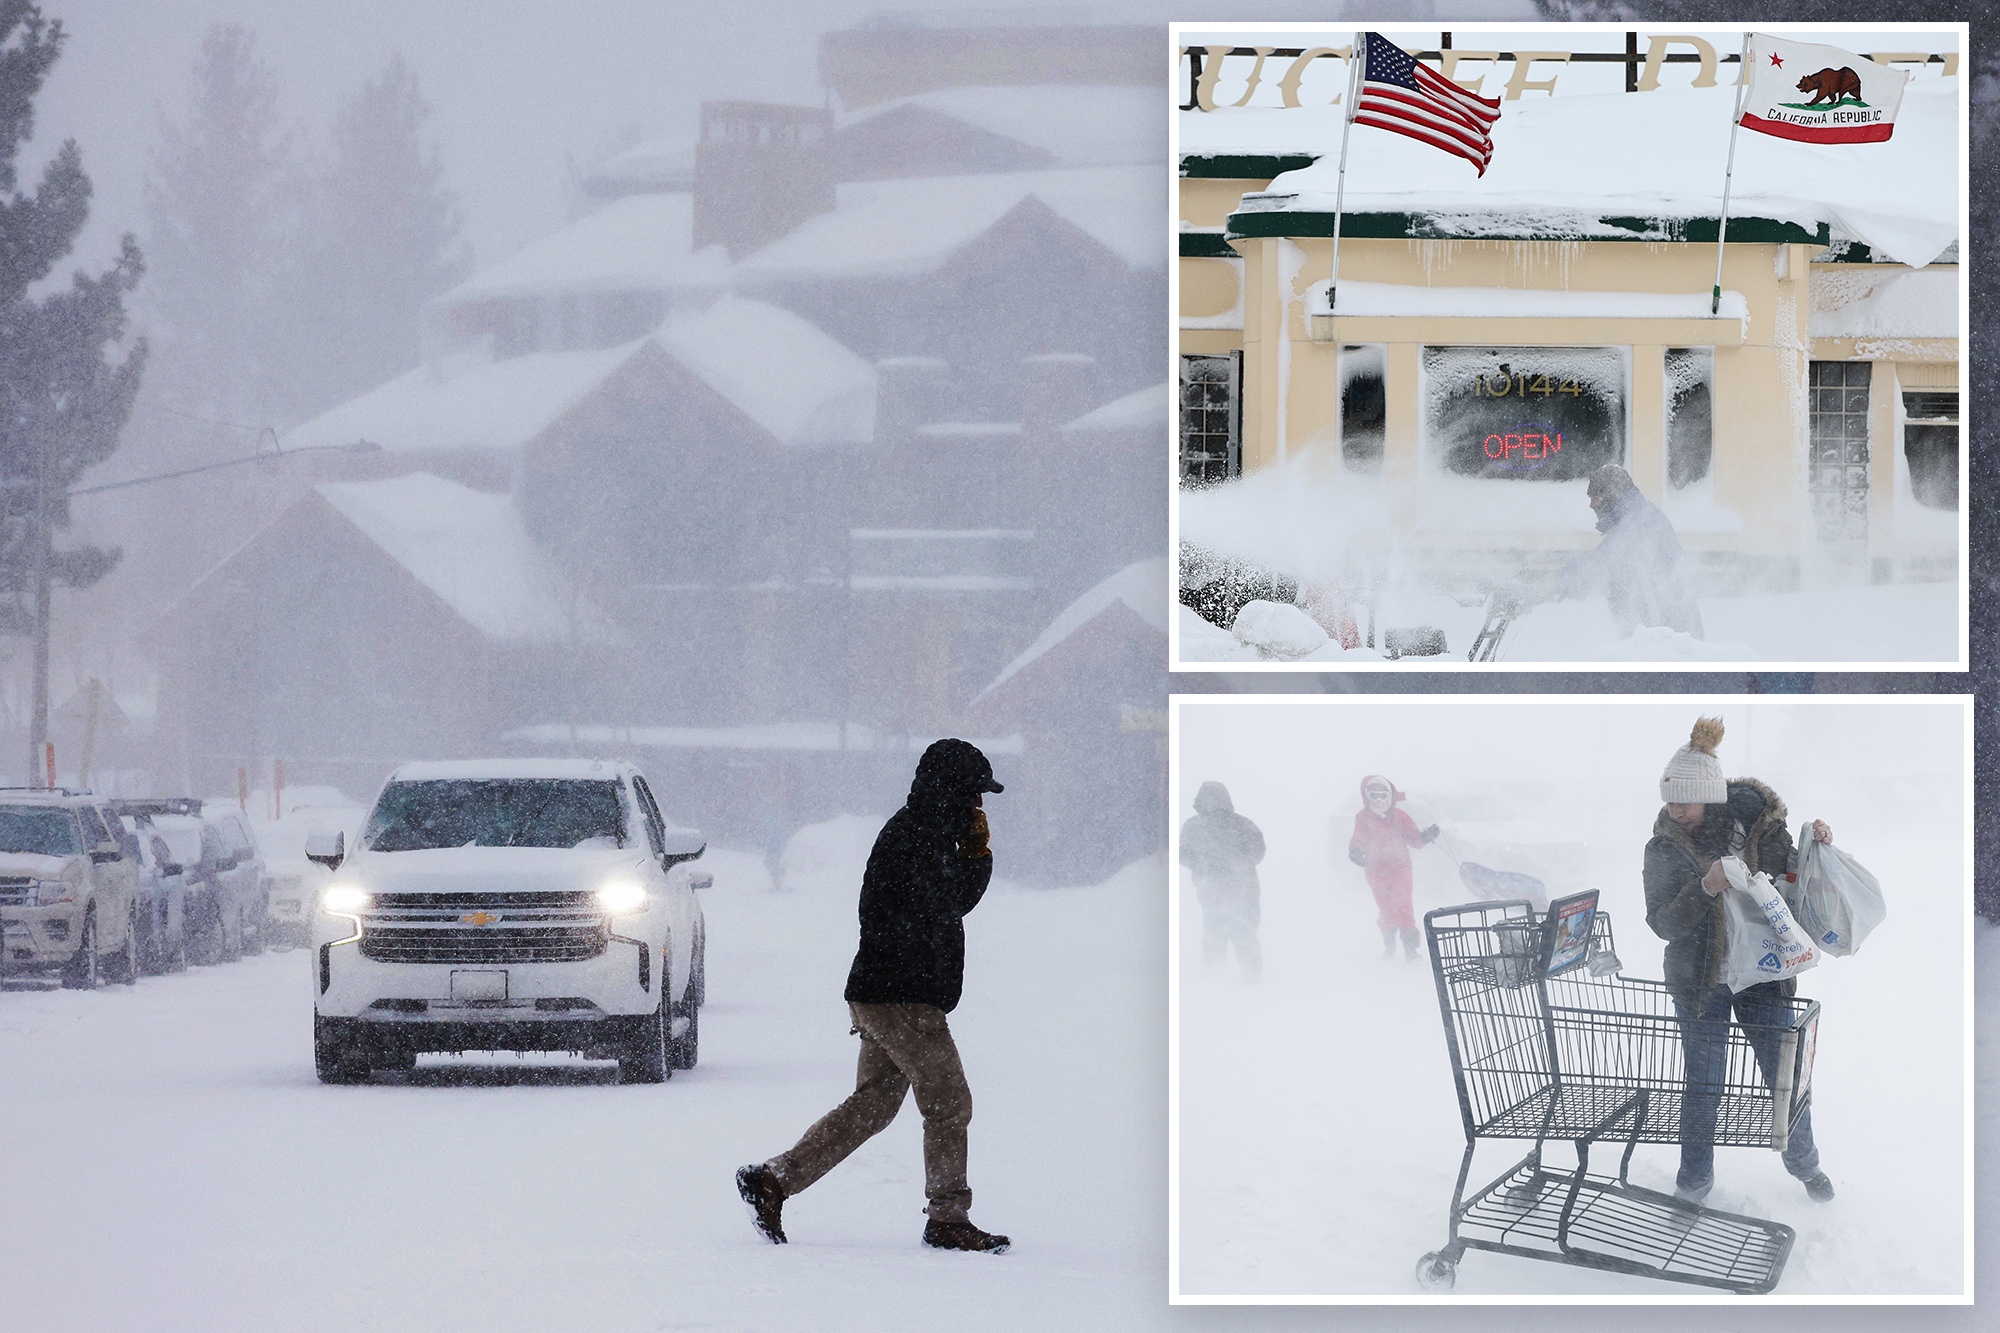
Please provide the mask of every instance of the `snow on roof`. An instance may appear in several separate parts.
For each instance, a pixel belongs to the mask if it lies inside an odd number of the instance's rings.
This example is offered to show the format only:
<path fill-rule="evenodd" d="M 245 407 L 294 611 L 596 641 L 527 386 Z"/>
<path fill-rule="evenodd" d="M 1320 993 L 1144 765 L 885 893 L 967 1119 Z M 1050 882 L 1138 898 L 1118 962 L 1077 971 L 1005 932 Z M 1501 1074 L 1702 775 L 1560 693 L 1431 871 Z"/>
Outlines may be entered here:
<path fill-rule="evenodd" d="M 1170 382 L 1164 382 L 1123 396 L 1063 425 L 1059 429 L 1066 432 L 1118 431 L 1132 429 L 1165 428 L 1170 416 Z"/>
<path fill-rule="evenodd" d="M 869 106 L 841 117 L 837 129 L 846 130 L 905 107 L 917 107 L 1051 153 L 1055 166 L 1074 167 L 1163 163 L 1166 159 L 1166 139 L 1157 89 L 1137 86 L 1050 85 L 959 87 L 931 91 Z"/>
<path fill-rule="evenodd" d="M 843 744 L 841 723 L 802 721 L 709 728 L 695 727 L 539 724 L 504 733 L 501 740 L 536 745 L 609 745 L 671 750 L 704 749 L 829 752 L 843 750 L 889 750 L 920 753 L 942 736 L 926 734 L 880 733 L 862 724 L 848 723 Z M 1021 754 L 1024 745 L 1019 734 L 1004 738 L 967 738 L 987 754 Z"/>
<path fill-rule="evenodd" d="M 422 366 L 293 429 L 282 439 L 283 448 L 347 444 L 366 439 L 388 450 L 439 449 L 507 450 L 533 439 L 621 367 L 645 345 L 643 339 L 600 350 L 535 353 L 495 362 L 447 363 L 438 372 Z"/>
<path fill-rule="evenodd" d="M 557 643 L 604 637 L 597 614 L 558 577 L 529 537 L 509 496 L 482 492 L 421 472 L 393 480 L 319 485 L 316 493 L 468 623 L 491 638 L 503 642 Z"/>
<path fill-rule="evenodd" d="M 1158 557 L 1131 563 L 1080 596 L 1063 610 L 1027 649 L 1006 666 L 974 701 L 985 696 L 1121 602 L 1165 637 L 1170 596 L 1166 558 Z"/>
<path fill-rule="evenodd" d="M 501 757 L 475 760 L 410 762 L 400 766 L 389 776 L 392 781 L 468 780 L 524 780 L 541 779 L 564 780 L 616 780 L 630 767 L 622 762 L 591 759 Z"/>
<path fill-rule="evenodd" d="M 657 137 L 641 141 L 590 166 L 581 174 L 585 188 L 630 185 L 687 191 L 693 188 L 696 165 L 696 147 L 685 138 Z"/>
<path fill-rule="evenodd" d="M 1714 218 L 1720 210 L 1735 88 L 1720 86 L 1507 102 L 1493 133 L 1495 155 L 1483 179 L 1463 160 L 1396 135 L 1360 127 L 1351 135 L 1344 207 L 1350 213 L 1411 213 L 1429 216 L 1450 234 L 1508 236 L 1530 227 L 1538 235 L 1589 239 L 1601 217 Z M 1767 217 L 1811 228 L 1825 222 L 1836 237 L 1852 237 L 1913 267 L 1932 262 L 1957 236 L 1960 77 L 1914 80 L 1905 92 L 1893 137 L 1885 143 L 1804 145 L 1751 131 L 1738 132 L 1730 216 Z M 1178 114 L 1181 156 L 1320 154 L 1314 165 L 1277 176 L 1263 196 L 1246 196 L 1244 210 L 1333 212 L 1339 165 L 1340 108 L 1231 108 Z"/>
<path fill-rule="evenodd" d="M 656 337 L 671 354 L 732 402 L 761 427 L 787 445 L 805 446 L 865 443 L 874 437 L 876 372 L 869 364 L 812 324 L 789 311 L 758 301 L 727 294 L 703 310 L 670 319 Z"/>
<path fill-rule="evenodd" d="M 1135 268 L 1159 268 L 1166 259 L 1164 174 L 1151 165 L 1039 171 L 842 183 L 836 186 L 836 209 L 808 220 L 793 231 L 741 260 L 735 269 L 739 280 L 750 284 L 782 280 L 917 276 L 939 268 L 1027 199 L 1034 197 Z"/>
<path fill-rule="evenodd" d="M 438 298 L 436 303 L 449 306 L 476 299 L 587 290 L 660 290 L 681 286 L 720 287 L 726 280 L 729 263 L 726 250 L 718 245 L 692 250 L 692 198 L 686 193 L 635 195 L 613 201 L 485 270 Z"/>
<path fill-rule="evenodd" d="M 1950 268 L 1915 270 L 1894 266 L 1867 264 L 1816 267 L 1812 273 L 1809 330 L 1812 337 L 1921 337 L 1954 338 L 1958 336 L 1958 272 Z"/>

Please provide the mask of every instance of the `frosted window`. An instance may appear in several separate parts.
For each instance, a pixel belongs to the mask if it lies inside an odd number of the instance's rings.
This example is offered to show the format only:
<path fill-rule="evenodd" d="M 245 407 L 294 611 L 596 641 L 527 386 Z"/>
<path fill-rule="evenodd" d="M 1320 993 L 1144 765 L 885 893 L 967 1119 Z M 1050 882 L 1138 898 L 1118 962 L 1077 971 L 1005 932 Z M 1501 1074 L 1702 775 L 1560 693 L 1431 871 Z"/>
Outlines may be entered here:
<path fill-rule="evenodd" d="M 1865 542 L 1868 530 L 1869 453 L 1868 430 L 1869 392 L 1872 365 L 1868 362 L 1814 361 L 1809 366 L 1810 430 L 1809 485 L 1817 535 L 1824 542 Z"/>
<path fill-rule="evenodd" d="M 1344 465 L 1352 471 L 1373 473 L 1381 470 L 1385 449 L 1386 418 L 1385 347 L 1377 346 L 1343 346 L 1340 355 L 1341 401 L 1341 455 Z"/>
<path fill-rule="evenodd" d="M 1240 474 L 1240 352 L 1219 355 L 1185 354 L 1180 357 L 1180 477 L 1183 485 L 1204 485 L 1228 480 Z"/>
<path fill-rule="evenodd" d="M 1667 419 L 1666 428 L 1666 460 L 1669 485 L 1676 490 L 1683 489 L 1709 475 L 1713 450 L 1713 352 L 1711 348 L 1672 349 L 1665 353 Z"/>
<path fill-rule="evenodd" d="M 1627 361 L 1617 348 L 1486 348 L 1428 347 L 1424 349 L 1426 429 L 1430 450 L 1452 473 L 1475 478 L 1558 481 L 1583 478 L 1602 465 L 1623 462 L 1626 454 Z"/>
<path fill-rule="evenodd" d="M 1957 392 L 1922 391 L 1905 393 L 1904 451 L 1914 498 L 1923 506 L 1955 513 L 1958 507 L 1959 437 Z"/>

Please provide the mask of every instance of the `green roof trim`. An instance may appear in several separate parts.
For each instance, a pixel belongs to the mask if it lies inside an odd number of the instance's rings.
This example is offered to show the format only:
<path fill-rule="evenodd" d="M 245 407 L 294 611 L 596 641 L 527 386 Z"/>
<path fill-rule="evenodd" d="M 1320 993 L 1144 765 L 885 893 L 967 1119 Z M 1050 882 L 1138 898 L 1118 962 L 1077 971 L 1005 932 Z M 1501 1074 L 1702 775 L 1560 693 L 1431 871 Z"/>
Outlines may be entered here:
<path fill-rule="evenodd" d="M 1717 218 L 1654 218 L 1607 216 L 1591 220 L 1599 235 L 1554 234 L 1525 221 L 1514 229 L 1466 235 L 1432 214 L 1347 212 L 1341 221 L 1344 238 L 1386 239 L 1653 241 L 1715 243 L 1718 230 Z M 1226 231 L 1228 237 L 1332 237 L 1334 214 L 1314 211 L 1268 211 L 1231 214 Z M 1749 216 L 1729 218 L 1728 236 L 1730 242 L 1829 245 L 1830 227 L 1822 221 L 1814 231 L 1777 219 Z"/>
<path fill-rule="evenodd" d="M 1260 155 L 1238 154 L 1194 155 L 1184 154 L 1180 157 L 1179 170 L 1182 177 L 1213 179 L 1247 179 L 1268 180 L 1289 171 L 1304 169 L 1319 159 L 1315 154 Z"/>
<path fill-rule="evenodd" d="M 1243 257 L 1229 243 L 1226 237 L 1219 232 L 1180 232 L 1178 256 L 1235 259 Z"/>

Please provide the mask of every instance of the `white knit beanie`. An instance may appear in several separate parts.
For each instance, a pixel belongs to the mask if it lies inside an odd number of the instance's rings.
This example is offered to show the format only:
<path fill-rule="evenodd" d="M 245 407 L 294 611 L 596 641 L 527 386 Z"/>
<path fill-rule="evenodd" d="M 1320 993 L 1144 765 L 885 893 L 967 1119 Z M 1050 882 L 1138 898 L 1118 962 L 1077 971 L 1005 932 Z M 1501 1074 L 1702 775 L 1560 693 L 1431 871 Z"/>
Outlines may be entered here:
<path fill-rule="evenodd" d="M 1683 804 L 1721 804 L 1727 801 L 1727 785 L 1714 749 L 1723 737 L 1723 724 L 1719 718 L 1701 718 L 1693 725 L 1689 743 L 1676 751 L 1665 768 L 1660 784 L 1662 800 L 1668 803 Z"/>

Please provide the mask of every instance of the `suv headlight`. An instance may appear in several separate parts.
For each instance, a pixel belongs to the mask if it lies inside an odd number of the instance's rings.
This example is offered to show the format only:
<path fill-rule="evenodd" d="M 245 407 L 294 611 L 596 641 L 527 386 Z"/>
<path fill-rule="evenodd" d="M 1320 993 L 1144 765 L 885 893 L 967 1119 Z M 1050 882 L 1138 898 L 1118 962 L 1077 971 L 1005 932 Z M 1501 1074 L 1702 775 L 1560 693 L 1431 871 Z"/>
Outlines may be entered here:
<path fill-rule="evenodd" d="M 76 901 L 77 885 L 67 881 L 37 881 L 35 888 L 35 904 L 40 906 Z"/>
<path fill-rule="evenodd" d="M 598 889 L 595 896 L 599 906 L 612 915 L 628 915 L 645 910 L 649 901 L 649 896 L 644 886 L 637 882 L 620 880 L 607 883 Z"/>
<path fill-rule="evenodd" d="M 365 910 L 374 903 L 374 895 L 357 885 L 346 883 L 335 883 L 327 886 L 320 894 L 319 907 L 322 912 L 337 915 L 352 915 Z"/>

